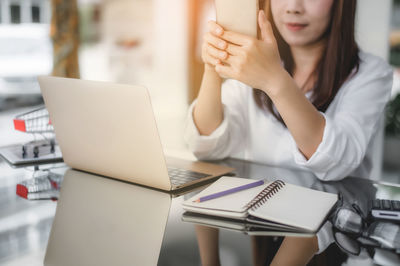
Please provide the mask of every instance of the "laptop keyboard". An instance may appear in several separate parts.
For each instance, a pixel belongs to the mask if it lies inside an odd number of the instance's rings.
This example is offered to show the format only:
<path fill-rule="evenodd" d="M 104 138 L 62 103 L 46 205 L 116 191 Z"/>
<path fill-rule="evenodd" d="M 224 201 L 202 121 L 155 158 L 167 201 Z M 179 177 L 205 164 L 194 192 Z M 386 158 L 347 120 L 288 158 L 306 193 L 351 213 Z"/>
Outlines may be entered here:
<path fill-rule="evenodd" d="M 168 173 L 171 181 L 173 185 L 179 186 L 196 180 L 198 179 L 207 177 L 212 175 L 192 171 L 184 169 L 172 167 L 168 167 Z"/>

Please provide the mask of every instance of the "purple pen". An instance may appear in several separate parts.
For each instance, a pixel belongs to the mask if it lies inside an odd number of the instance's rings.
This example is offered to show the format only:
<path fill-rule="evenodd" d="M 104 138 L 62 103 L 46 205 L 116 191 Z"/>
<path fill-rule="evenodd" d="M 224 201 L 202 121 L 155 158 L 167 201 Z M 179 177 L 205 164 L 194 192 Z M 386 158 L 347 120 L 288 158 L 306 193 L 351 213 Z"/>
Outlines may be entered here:
<path fill-rule="evenodd" d="M 237 187 L 233 188 L 223 191 L 215 193 L 205 196 L 198 198 L 200 199 L 195 200 L 195 202 L 202 202 L 220 197 L 237 192 L 251 188 L 264 184 L 264 180 L 260 180 L 258 181 L 244 185 Z"/>

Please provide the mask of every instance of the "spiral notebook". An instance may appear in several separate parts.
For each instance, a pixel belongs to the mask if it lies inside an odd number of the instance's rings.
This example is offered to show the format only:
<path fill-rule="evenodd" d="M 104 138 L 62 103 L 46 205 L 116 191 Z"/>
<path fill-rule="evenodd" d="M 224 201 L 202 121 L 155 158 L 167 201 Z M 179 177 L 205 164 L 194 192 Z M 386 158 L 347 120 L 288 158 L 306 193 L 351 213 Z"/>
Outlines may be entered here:
<path fill-rule="evenodd" d="M 254 180 L 242 178 L 224 176 L 198 194 L 189 199 L 183 203 L 183 208 L 187 211 L 207 215 L 219 217 L 230 218 L 239 221 L 266 226 L 270 226 L 273 230 L 280 229 L 295 232 L 299 232 L 316 233 L 324 222 L 327 216 L 337 201 L 337 195 L 291 184 L 279 180 L 271 182 L 265 182 L 264 185 L 245 190 L 218 198 L 202 202 L 194 202 L 200 197 L 243 185 L 254 182 Z"/>

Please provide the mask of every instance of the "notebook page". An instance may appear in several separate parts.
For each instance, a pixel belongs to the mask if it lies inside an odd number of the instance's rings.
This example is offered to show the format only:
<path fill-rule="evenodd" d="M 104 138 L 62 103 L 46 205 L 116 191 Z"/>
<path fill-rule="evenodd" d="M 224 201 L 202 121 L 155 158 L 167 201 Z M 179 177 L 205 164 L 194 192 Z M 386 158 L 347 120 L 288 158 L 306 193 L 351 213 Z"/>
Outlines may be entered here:
<path fill-rule="evenodd" d="M 314 190 L 307 188 L 286 183 L 280 190 L 255 211 L 249 210 L 249 214 L 267 220 L 284 224 L 314 232 L 318 229 L 332 207 L 333 207 L 337 200 L 337 195 L 330 193 Z"/>
<path fill-rule="evenodd" d="M 183 207 L 185 210 L 192 211 L 199 213 L 229 217 L 245 217 L 247 214 L 246 209 L 243 207 L 248 203 L 270 183 L 267 182 L 263 185 L 241 191 L 214 199 L 202 202 L 192 202 L 200 197 L 208 195 L 250 183 L 256 182 L 258 180 L 233 177 L 223 176 L 201 192 L 183 203 Z"/>

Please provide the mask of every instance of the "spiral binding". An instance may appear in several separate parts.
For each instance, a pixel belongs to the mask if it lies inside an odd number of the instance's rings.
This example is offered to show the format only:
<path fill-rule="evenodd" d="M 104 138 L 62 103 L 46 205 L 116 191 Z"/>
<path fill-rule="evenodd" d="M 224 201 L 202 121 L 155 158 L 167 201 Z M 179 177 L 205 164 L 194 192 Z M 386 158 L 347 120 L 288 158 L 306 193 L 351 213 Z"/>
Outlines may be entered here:
<path fill-rule="evenodd" d="M 255 210 L 262 205 L 275 194 L 286 184 L 284 182 L 280 180 L 276 180 L 270 184 L 265 188 L 251 201 L 247 204 L 246 204 L 244 208 L 248 209 Z"/>

